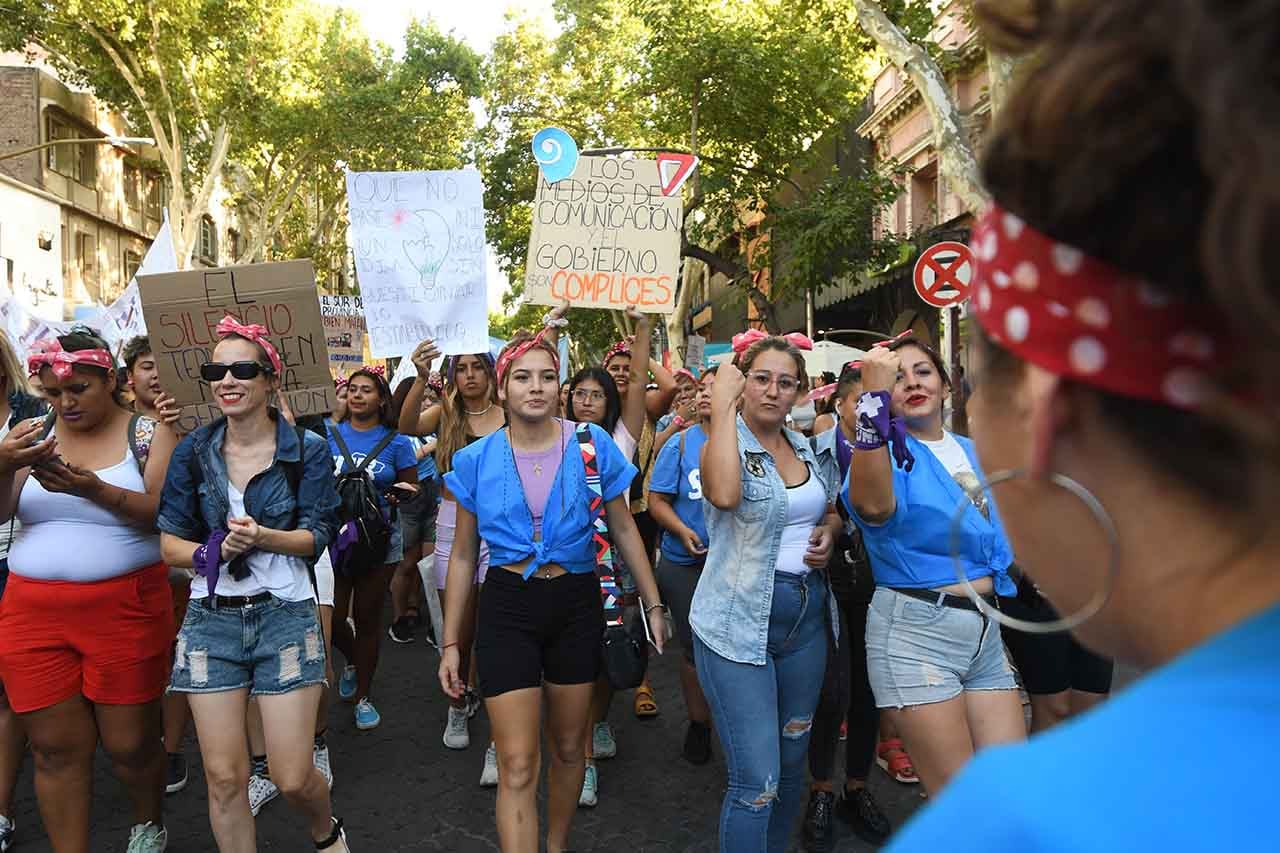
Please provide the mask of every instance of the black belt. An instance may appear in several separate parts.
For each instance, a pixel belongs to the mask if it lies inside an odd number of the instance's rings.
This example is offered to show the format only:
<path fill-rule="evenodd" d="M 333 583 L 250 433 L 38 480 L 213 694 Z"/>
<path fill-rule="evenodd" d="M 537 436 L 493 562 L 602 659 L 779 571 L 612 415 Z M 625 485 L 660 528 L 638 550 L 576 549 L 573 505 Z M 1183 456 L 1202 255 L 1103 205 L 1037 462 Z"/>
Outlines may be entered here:
<path fill-rule="evenodd" d="M 226 607 L 247 607 L 268 602 L 272 599 L 272 594 L 268 592 L 263 592 L 252 596 L 229 596 L 213 595 L 198 600 L 198 602 L 207 608 L 215 609 Z"/>
<path fill-rule="evenodd" d="M 894 592 L 939 606 L 979 612 L 977 605 L 967 595 L 956 595 L 924 589 L 889 588 Z M 981 595 L 982 600 L 988 604 L 994 609 L 999 609 L 998 599 L 992 595 Z"/>

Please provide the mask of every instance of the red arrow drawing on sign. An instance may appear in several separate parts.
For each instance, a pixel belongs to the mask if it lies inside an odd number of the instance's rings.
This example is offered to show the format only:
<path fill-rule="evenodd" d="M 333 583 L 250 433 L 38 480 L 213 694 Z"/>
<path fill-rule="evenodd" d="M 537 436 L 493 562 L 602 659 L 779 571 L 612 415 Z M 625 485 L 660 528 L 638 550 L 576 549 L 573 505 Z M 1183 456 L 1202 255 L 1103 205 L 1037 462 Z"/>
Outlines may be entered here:
<path fill-rule="evenodd" d="M 698 159 L 695 155 L 664 152 L 657 155 L 657 162 L 662 195 L 666 197 L 674 196 L 696 167 L 698 163 Z"/>

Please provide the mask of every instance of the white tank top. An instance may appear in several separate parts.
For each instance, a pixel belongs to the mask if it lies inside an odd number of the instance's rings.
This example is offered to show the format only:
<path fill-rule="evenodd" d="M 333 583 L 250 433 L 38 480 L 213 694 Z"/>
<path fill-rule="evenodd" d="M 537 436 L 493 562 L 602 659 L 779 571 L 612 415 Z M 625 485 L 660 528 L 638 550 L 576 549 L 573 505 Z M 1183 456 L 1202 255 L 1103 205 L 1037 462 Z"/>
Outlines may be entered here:
<path fill-rule="evenodd" d="M 55 580 L 87 583 L 118 577 L 161 561 L 159 534 L 142 530 L 127 519 L 85 498 L 46 491 L 34 477 L 27 476 L 19 498 L 17 517 L 21 525 L 9 553 L 10 571 L 20 576 L 37 580 Z M 145 492 L 145 484 L 132 453 L 126 448 L 124 460 L 115 465 L 95 472 L 103 482 L 131 491 Z"/>
<path fill-rule="evenodd" d="M 786 489 L 787 507 L 786 524 L 782 533 L 776 567 L 776 571 L 799 575 L 807 574 L 811 569 L 803 560 L 814 528 L 824 517 L 827 506 L 826 494 L 822 483 L 811 470 L 805 483 Z"/>

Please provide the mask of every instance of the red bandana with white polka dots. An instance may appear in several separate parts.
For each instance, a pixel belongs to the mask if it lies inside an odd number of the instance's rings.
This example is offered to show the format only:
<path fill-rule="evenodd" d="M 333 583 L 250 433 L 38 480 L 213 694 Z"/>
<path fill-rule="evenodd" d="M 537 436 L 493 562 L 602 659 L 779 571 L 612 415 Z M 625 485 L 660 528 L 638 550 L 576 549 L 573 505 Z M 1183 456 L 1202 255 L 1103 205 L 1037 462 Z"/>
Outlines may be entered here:
<path fill-rule="evenodd" d="M 1212 306 L 1174 299 L 1143 281 L 1037 231 L 1013 214 L 993 205 L 974 227 L 971 244 L 976 260 L 973 314 L 992 340 L 1025 360 L 1051 372 L 1126 397 L 1151 400 L 1186 409 L 1196 409 L 1204 398 L 1214 354 L 1225 349 L 1226 325 Z"/>

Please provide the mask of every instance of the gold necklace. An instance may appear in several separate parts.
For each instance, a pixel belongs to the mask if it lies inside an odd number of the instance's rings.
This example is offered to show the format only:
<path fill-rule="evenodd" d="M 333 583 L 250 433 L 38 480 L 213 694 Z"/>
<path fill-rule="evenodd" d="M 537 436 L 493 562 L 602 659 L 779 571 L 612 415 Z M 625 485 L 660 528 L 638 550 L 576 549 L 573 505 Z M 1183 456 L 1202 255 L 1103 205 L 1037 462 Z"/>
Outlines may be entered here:
<path fill-rule="evenodd" d="M 470 416 L 482 416 L 488 413 L 493 408 L 494 404 L 492 401 L 482 410 L 478 411 L 472 411 L 464 407 L 464 412 Z"/>

